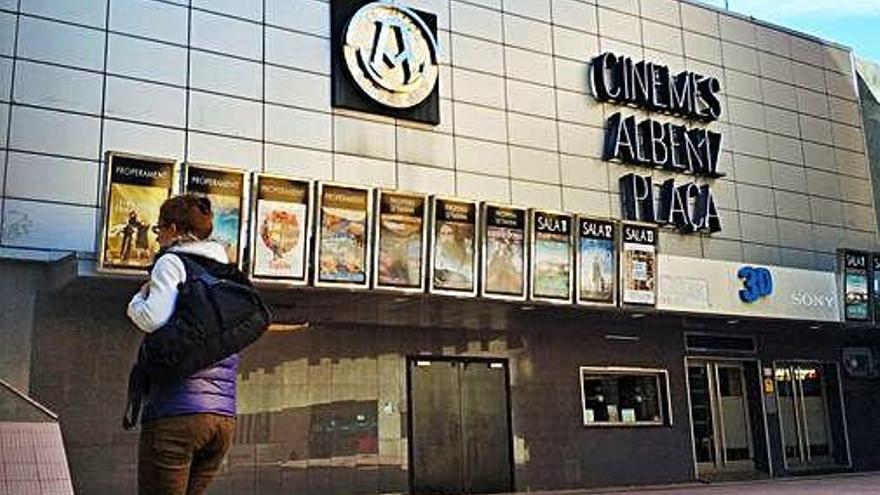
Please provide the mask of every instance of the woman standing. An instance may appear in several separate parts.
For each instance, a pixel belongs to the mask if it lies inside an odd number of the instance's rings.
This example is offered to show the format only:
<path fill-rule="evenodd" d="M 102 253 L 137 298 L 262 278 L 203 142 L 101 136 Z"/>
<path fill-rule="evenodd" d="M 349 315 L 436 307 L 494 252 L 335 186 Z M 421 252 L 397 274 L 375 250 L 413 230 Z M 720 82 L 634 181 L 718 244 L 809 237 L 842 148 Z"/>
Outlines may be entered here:
<path fill-rule="evenodd" d="M 140 495 L 201 495 L 218 471 L 231 444 L 235 424 L 236 378 L 239 356 L 234 354 L 175 383 L 165 386 L 151 385 L 144 398 L 138 456 L 138 489 Z M 158 222 L 153 228 L 162 249 L 151 271 L 150 278 L 132 298 L 127 311 L 129 318 L 144 332 L 152 332 L 162 327 L 173 315 L 179 291 L 177 287 L 187 279 L 185 264 L 177 254 L 184 254 L 196 261 L 215 277 L 237 280 L 243 276 L 228 260 L 224 246 L 209 239 L 213 229 L 213 217 L 209 199 L 187 194 L 168 199 L 162 205 Z"/>

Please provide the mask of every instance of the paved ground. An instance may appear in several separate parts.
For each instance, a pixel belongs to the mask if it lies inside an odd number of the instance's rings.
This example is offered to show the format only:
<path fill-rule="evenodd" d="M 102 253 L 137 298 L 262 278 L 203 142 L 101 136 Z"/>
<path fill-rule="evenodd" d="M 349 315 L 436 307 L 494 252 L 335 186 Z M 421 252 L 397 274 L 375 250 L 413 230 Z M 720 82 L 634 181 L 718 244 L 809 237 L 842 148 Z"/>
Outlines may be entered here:
<path fill-rule="evenodd" d="M 566 492 L 566 495 L 851 495 L 880 494 L 880 472 L 867 474 L 779 479 L 767 481 L 724 483 L 692 485 L 670 488 L 651 488 L 641 489 L 579 492 L 579 491 Z"/>
<path fill-rule="evenodd" d="M 845 495 L 880 494 L 880 473 L 865 475 L 831 476 L 812 478 L 779 479 L 770 481 L 727 483 L 729 484 L 715 484 L 667 489 L 657 489 L 605 492 L 620 495 L 650 494 L 655 495 Z"/>

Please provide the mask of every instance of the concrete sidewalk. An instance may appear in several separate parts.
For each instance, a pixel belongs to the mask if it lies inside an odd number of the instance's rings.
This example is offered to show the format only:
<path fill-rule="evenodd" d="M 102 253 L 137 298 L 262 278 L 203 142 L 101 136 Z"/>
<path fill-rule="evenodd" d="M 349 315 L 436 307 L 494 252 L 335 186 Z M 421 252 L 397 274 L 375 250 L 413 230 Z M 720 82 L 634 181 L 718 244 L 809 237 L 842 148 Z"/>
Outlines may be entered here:
<path fill-rule="evenodd" d="M 654 487 L 599 490 L 584 490 L 557 492 L 531 492 L 530 495 L 686 495 L 851 495 L 880 494 L 880 472 L 863 474 L 832 475 L 811 477 L 779 478 L 772 480 L 706 484 L 695 484 L 670 487 Z"/>

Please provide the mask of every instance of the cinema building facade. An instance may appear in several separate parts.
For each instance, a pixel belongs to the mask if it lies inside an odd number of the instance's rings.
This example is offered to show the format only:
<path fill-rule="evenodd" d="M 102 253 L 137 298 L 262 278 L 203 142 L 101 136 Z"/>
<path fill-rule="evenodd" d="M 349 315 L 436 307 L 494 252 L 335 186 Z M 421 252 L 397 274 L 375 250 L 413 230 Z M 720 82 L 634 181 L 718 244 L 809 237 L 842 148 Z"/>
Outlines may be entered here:
<path fill-rule="evenodd" d="M 140 284 L 157 246 L 150 230 L 162 199 L 185 190 L 206 195 L 215 207 L 215 237 L 262 289 L 276 320 L 266 335 L 242 355 L 236 441 L 211 494 L 482 493 L 664 484 L 879 469 L 880 336 L 875 328 L 874 273 L 880 262 L 868 141 L 851 53 L 846 47 L 685 0 L 412 0 L 403 2 L 294 0 L 102 0 L 50 2 L 0 0 L 0 155 L 3 165 L 0 253 L 0 376 L 59 415 L 75 487 L 82 493 L 132 493 L 137 433 L 121 429 L 127 374 L 141 337 L 125 318 L 127 300 Z"/>

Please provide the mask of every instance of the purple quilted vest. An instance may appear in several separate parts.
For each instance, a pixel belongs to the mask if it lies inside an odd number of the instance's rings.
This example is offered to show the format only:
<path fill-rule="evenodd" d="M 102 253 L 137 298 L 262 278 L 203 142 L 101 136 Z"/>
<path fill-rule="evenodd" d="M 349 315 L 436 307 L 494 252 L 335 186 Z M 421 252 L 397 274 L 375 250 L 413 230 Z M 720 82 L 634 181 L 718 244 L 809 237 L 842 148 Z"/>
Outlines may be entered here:
<path fill-rule="evenodd" d="M 234 354 L 221 361 L 177 383 L 163 388 L 153 385 L 146 397 L 141 419 L 142 423 L 162 418 L 200 413 L 212 413 L 227 416 L 236 416 L 236 375 L 239 362 L 239 354 Z"/>

